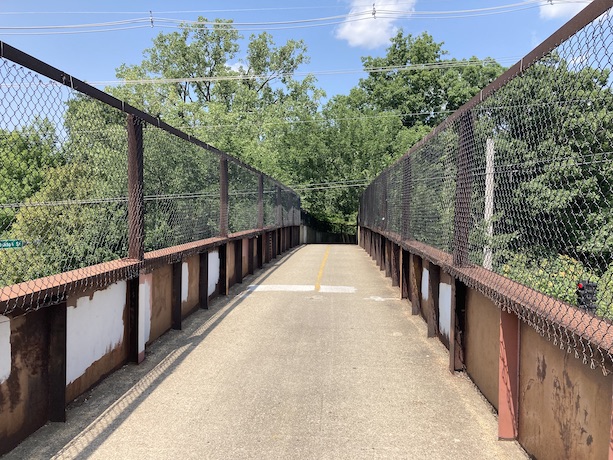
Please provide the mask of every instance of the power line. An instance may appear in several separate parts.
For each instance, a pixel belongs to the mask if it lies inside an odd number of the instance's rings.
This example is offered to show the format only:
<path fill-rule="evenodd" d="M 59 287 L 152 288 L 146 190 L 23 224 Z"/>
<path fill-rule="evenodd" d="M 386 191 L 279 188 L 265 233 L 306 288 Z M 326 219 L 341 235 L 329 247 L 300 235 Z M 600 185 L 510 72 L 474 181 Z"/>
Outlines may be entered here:
<path fill-rule="evenodd" d="M 462 67 L 466 67 L 478 65 L 485 66 L 489 64 L 499 64 L 502 62 L 517 63 L 517 57 L 506 57 L 496 60 L 490 58 L 482 60 L 477 59 L 459 60 L 449 60 L 401 66 L 367 67 L 360 69 L 334 69 L 317 71 L 280 73 L 270 74 L 261 74 L 239 73 L 232 75 L 197 77 L 167 78 L 131 79 L 119 80 L 95 81 L 88 81 L 87 83 L 93 86 L 120 85 L 127 84 L 131 85 L 140 84 L 164 84 L 187 83 L 210 82 L 237 81 L 304 76 L 320 76 L 341 75 L 361 73 L 382 73 L 400 71 L 429 70 L 457 68 Z"/>
<path fill-rule="evenodd" d="M 352 10 L 346 14 L 314 18 L 279 21 L 247 22 L 190 21 L 161 17 L 151 15 L 144 17 L 109 22 L 61 25 L 25 26 L 0 26 L 0 30 L 6 35 L 44 35 L 105 32 L 151 27 L 166 28 L 201 27 L 208 26 L 241 30 L 259 30 L 263 28 L 267 30 L 294 29 L 309 27 L 329 26 L 364 20 L 373 20 L 372 9 L 368 8 L 363 10 Z M 527 9 L 551 5 L 573 3 L 589 3 L 588 0 L 527 0 L 522 2 L 490 7 L 458 10 L 436 11 L 397 10 L 378 8 L 376 17 L 388 19 L 425 19 L 464 18 L 497 14 L 506 14 Z"/>

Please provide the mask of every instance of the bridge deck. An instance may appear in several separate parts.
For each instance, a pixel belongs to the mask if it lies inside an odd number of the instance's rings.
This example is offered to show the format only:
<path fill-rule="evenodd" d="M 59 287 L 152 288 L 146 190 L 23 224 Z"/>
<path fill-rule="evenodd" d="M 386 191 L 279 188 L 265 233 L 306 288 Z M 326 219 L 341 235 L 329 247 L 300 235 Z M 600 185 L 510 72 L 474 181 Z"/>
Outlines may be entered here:
<path fill-rule="evenodd" d="M 516 443 L 498 441 L 495 414 L 464 374 L 452 375 L 448 372 L 446 350 L 437 340 L 427 339 L 423 320 L 411 316 L 408 303 L 397 299 L 398 292 L 358 246 L 312 245 L 297 248 L 254 277 L 250 277 L 226 299 L 215 301 L 208 312 L 198 312 L 185 322 L 183 331 L 170 333 L 153 345 L 143 366 L 127 366 L 112 375 L 70 410 L 67 424 L 49 424 L 12 452 L 7 458 L 147 458 L 370 458 L 497 459 L 526 458 Z"/>

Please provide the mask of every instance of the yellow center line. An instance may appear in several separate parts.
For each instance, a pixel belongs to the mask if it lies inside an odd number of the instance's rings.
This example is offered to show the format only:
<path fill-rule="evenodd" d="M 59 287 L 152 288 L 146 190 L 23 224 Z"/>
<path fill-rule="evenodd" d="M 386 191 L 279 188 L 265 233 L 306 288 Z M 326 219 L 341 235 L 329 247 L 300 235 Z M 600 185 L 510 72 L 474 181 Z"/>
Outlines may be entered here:
<path fill-rule="evenodd" d="M 330 252 L 330 246 L 327 246 L 326 250 L 323 257 L 322 262 L 321 262 L 315 285 L 315 292 L 319 292 L 321 287 L 321 281 L 323 274 L 324 269 Z"/>

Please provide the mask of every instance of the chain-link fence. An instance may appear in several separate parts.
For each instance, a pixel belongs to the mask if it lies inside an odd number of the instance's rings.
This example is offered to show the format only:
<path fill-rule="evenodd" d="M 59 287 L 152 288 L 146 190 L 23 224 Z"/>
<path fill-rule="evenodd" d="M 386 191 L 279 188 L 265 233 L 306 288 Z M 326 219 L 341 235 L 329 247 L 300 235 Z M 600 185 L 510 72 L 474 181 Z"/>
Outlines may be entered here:
<path fill-rule="evenodd" d="M 102 286 L 119 279 L 137 276 L 146 252 L 239 232 L 300 224 L 300 200 L 296 193 L 272 179 L 227 155 L 104 93 L 1 42 L 0 60 L 0 314 L 7 314 L 16 308 L 35 309 L 61 300 L 73 290 Z"/>
<path fill-rule="evenodd" d="M 479 276 L 491 279 L 490 286 L 509 279 L 546 296 L 523 295 L 525 309 L 495 293 L 490 293 L 501 307 L 512 309 L 553 341 L 576 351 L 593 364 L 598 354 L 592 346 L 597 337 L 597 348 L 610 358 L 613 347 L 610 337 L 613 307 L 613 13 L 601 4 L 592 4 L 589 8 L 453 115 L 373 181 L 361 198 L 360 225 L 399 236 L 405 241 L 413 241 L 452 255 L 454 267 L 480 267 Z M 488 282 L 482 279 L 471 284 L 482 286 Z M 577 345 L 585 338 L 592 344 Z"/>

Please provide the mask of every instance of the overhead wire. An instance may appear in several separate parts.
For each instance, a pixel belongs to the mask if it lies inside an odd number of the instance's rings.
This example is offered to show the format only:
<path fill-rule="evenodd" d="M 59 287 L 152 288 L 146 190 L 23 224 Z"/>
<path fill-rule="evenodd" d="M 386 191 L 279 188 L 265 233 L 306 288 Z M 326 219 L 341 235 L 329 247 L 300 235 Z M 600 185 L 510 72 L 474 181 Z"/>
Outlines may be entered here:
<path fill-rule="evenodd" d="M 164 84 L 231 81 L 240 81 L 245 80 L 279 78 L 292 76 L 294 77 L 307 76 L 351 74 L 360 73 L 383 73 L 397 71 L 424 70 L 435 69 L 445 69 L 478 65 L 499 64 L 508 62 L 512 63 L 517 62 L 518 57 L 506 57 L 496 60 L 492 58 L 480 59 L 448 60 L 401 66 L 366 67 L 360 69 L 334 69 L 318 71 L 278 73 L 276 74 L 258 74 L 241 73 L 230 75 L 211 76 L 201 77 L 159 78 L 114 80 L 98 81 L 88 81 L 87 83 L 93 86 L 133 84 Z"/>
<path fill-rule="evenodd" d="M 126 30 L 126 27 L 135 28 L 176 28 L 210 26 L 225 28 L 233 28 L 239 30 L 274 30 L 329 26 L 378 18 L 393 19 L 426 19 L 463 18 L 497 14 L 504 14 L 542 6 L 573 3 L 589 3 L 588 0 L 527 0 L 523 2 L 487 7 L 457 10 L 435 11 L 400 10 L 383 8 L 377 8 L 375 16 L 371 8 L 360 10 L 352 9 L 349 13 L 324 17 L 279 21 L 247 22 L 191 21 L 154 16 L 150 14 L 149 16 L 123 20 L 95 23 L 56 25 L 26 26 L 0 26 L 0 30 L 5 35 L 48 35 L 68 33 L 65 29 L 77 29 L 69 33 L 82 33 L 105 32 L 120 30 Z"/>

